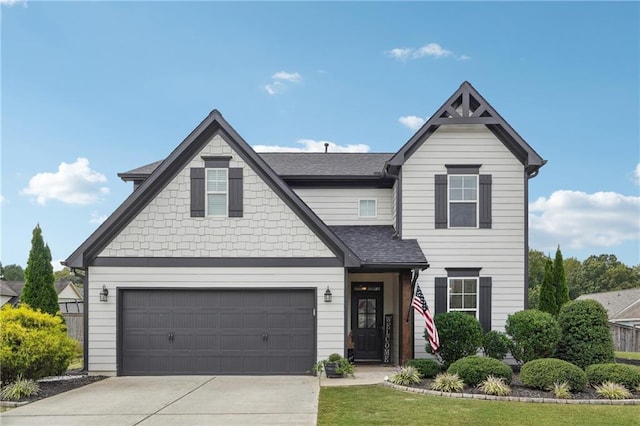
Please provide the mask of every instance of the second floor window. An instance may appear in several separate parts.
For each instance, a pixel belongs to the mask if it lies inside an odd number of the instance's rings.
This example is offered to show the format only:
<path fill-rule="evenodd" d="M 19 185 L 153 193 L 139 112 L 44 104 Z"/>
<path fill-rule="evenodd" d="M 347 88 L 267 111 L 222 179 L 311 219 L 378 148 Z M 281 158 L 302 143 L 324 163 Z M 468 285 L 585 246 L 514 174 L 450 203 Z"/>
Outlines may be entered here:
<path fill-rule="evenodd" d="M 466 313 L 476 317 L 478 316 L 478 278 L 449 278 L 449 302 L 448 311 L 457 311 Z"/>
<path fill-rule="evenodd" d="M 359 202 L 359 217 L 364 218 L 372 218 L 377 217 L 377 208 L 375 199 L 360 199 Z"/>
<path fill-rule="evenodd" d="M 225 169 L 206 169 L 206 179 L 207 213 L 208 216 L 227 216 L 228 208 L 227 209 L 228 179 L 228 169 L 224 168 Z"/>
<path fill-rule="evenodd" d="M 449 199 L 449 227 L 477 227 L 478 193 L 478 175 L 448 175 Z"/>

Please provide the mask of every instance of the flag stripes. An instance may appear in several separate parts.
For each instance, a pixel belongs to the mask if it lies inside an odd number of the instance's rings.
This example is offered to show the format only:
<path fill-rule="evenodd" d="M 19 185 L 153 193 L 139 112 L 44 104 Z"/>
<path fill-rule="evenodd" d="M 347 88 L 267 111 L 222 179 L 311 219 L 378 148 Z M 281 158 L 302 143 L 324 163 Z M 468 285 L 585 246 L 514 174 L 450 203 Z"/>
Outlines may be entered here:
<path fill-rule="evenodd" d="M 416 284 L 416 289 L 414 297 L 412 301 L 412 307 L 424 318 L 427 331 L 427 335 L 433 352 L 436 352 L 439 346 L 439 336 L 432 316 L 423 294 L 418 284 Z"/>

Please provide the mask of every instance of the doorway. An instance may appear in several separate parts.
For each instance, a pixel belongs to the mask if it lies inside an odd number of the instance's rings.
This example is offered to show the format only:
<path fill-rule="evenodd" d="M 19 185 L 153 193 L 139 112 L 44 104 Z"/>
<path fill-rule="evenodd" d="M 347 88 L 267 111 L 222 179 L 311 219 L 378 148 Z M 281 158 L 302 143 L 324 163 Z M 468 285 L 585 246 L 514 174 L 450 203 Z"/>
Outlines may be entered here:
<path fill-rule="evenodd" d="M 351 302 L 352 300 L 351 313 L 351 317 L 352 337 L 354 345 L 354 357 L 356 361 L 382 361 L 383 325 L 383 282 L 372 283 L 354 282 L 352 285 Z"/>

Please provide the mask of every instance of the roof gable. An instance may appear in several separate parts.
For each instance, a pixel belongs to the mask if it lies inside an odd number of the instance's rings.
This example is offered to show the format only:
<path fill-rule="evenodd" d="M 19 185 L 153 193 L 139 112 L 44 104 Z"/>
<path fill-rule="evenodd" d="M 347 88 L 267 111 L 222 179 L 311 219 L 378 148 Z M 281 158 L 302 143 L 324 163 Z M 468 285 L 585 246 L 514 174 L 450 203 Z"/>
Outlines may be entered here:
<path fill-rule="evenodd" d="M 358 259 L 351 251 L 277 175 L 267 164 L 227 122 L 217 110 L 213 110 L 164 161 L 159 164 L 148 177 L 84 243 L 70 255 L 65 264 L 71 267 L 86 267 L 93 261 L 103 248 L 107 246 L 160 192 L 214 136 L 220 135 L 225 141 L 252 169 L 318 237 L 347 266 L 359 266 Z"/>
<path fill-rule="evenodd" d="M 460 124 L 483 124 L 495 135 L 526 168 L 528 173 L 534 175 L 540 167 L 546 163 L 497 112 L 476 90 L 470 83 L 465 81 L 459 88 L 429 119 L 389 161 L 390 166 L 401 166 L 440 126 Z"/>

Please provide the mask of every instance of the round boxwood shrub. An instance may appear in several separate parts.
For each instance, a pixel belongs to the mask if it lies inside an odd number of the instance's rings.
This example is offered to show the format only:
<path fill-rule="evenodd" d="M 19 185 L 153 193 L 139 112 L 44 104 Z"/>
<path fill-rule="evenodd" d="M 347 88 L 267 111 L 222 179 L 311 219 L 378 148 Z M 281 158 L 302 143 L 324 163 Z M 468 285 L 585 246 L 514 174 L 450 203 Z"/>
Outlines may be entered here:
<path fill-rule="evenodd" d="M 77 343 L 67 335 L 65 326 L 60 315 L 52 315 L 39 311 L 35 311 L 23 304 L 19 309 L 7 305 L 0 310 L 0 359 L 1 370 L 0 380 L 5 384 L 14 381 L 19 375 L 25 379 L 35 379 L 64 373 L 76 352 Z"/>
<path fill-rule="evenodd" d="M 550 313 L 532 309 L 517 312 L 508 316 L 505 329 L 507 333 L 512 339 L 511 353 L 514 358 L 521 363 L 525 363 L 540 358 L 547 358 L 553 356 L 558 341 L 560 337 L 560 328 L 556 319 Z"/>
<path fill-rule="evenodd" d="M 512 380 L 512 370 L 508 365 L 501 361 L 493 358 L 477 356 L 474 355 L 463 358 L 451 364 L 447 370 L 448 374 L 456 374 L 468 385 L 473 386 L 477 385 L 486 380 L 488 376 L 503 378 L 508 385 Z"/>
<path fill-rule="evenodd" d="M 585 389 L 587 382 L 586 374 L 580 367 L 563 360 L 552 358 L 542 358 L 525 363 L 522 367 L 520 373 L 520 379 L 525 387 L 547 390 L 553 387 L 554 383 L 567 382 L 572 391 L 581 391 Z"/>
<path fill-rule="evenodd" d="M 487 332 L 484 336 L 483 341 L 483 349 L 486 356 L 500 360 L 504 359 L 506 355 L 511 349 L 512 342 L 507 336 L 506 334 L 496 331 L 492 331 Z"/>
<path fill-rule="evenodd" d="M 586 374 L 588 382 L 593 385 L 599 385 L 607 381 L 622 385 L 623 385 L 628 389 L 634 389 L 640 385 L 640 367 L 626 364 L 603 363 L 601 364 L 594 364 L 587 367 Z"/>
<path fill-rule="evenodd" d="M 440 364 L 436 361 L 432 359 L 412 359 L 408 361 L 406 365 L 413 367 L 420 373 L 421 377 L 426 378 L 433 378 L 442 371 Z"/>
<path fill-rule="evenodd" d="M 556 357 L 570 362 L 584 369 L 593 364 L 614 362 L 614 346 L 608 322 L 608 317 L 605 309 L 601 304 L 593 300 L 575 300 L 564 305 L 560 310 L 558 317 L 561 329 L 561 337 L 557 345 Z"/>
<path fill-rule="evenodd" d="M 446 367 L 457 360 L 477 353 L 478 349 L 482 346 L 483 334 L 482 328 L 479 322 L 474 316 L 460 312 L 449 312 L 438 314 L 433 318 L 439 335 L 440 345 L 437 352 Z M 425 339 L 428 343 L 428 338 L 425 328 Z M 431 347 L 427 344 L 426 348 L 430 353 Z"/>

